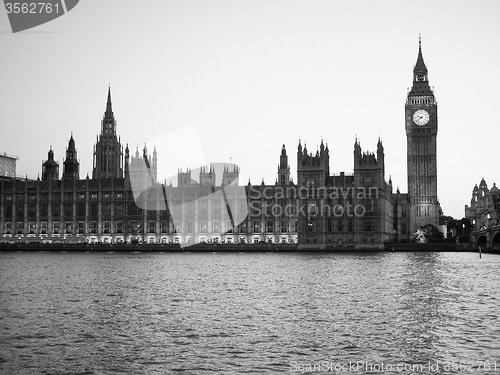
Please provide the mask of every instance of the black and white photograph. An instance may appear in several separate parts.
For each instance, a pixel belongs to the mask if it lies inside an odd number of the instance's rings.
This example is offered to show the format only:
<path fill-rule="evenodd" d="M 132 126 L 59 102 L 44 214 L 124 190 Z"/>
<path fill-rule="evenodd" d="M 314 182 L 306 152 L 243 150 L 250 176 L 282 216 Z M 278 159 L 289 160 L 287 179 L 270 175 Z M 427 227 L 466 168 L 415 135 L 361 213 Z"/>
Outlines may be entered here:
<path fill-rule="evenodd" d="M 0 374 L 488 374 L 500 374 L 500 171 L 499 147 L 500 123 L 500 5 L 499 1 L 315 0 L 4 0 L 0 12 Z"/>

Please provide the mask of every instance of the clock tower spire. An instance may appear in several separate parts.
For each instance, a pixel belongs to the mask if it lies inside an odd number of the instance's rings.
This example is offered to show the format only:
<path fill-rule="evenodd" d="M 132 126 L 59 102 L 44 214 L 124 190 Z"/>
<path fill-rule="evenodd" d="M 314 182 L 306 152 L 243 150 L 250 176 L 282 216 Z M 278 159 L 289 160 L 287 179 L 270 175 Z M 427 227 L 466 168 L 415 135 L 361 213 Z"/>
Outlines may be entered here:
<path fill-rule="evenodd" d="M 411 89 L 408 93 L 405 105 L 405 123 L 407 138 L 407 162 L 408 192 L 410 207 L 410 233 L 414 233 L 420 226 L 431 224 L 437 227 L 439 223 L 440 209 L 437 194 L 437 104 L 434 94 L 429 85 L 428 71 L 423 59 L 421 38 L 419 36 L 419 47 L 417 61 L 413 70 L 413 84 Z"/>
<path fill-rule="evenodd" d="M 430 88 L 428 80 L 428 71 L 423 58 L 421 44 L 421 37 L 419 37 L 419 50 L 416 64 L 415 64 L 413 72 L 413 85 L 409 95 L 417 96 L 420 95 L 433 95 L 432 91 Z"/>

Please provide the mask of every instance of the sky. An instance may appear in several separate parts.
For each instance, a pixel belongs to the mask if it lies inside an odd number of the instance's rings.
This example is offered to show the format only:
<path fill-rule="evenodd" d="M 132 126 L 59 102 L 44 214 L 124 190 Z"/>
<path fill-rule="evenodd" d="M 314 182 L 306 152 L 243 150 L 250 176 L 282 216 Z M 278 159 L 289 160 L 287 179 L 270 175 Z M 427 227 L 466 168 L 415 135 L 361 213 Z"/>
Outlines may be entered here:
<path fill-rule="evenodd" d="M 353 146 L 356 135 L 364 151 L 375 151 L 379 136 L 385 148 L 385 173 L 402 192 L 407 192 L 404 106 L 418 52 L 418 38 L 421 33 L 423 55 L 438 104 L 438 195 L 444 214 L 459 218 L 464 217 L 464 205 L 470 203 L 472 189 L 484 177 L 489 187 L 500 180 L 498 165 L 500 82 L 500 1 L 335 1 L 331 0 L 173 1 L 84 0 L 64 16 L 32 29 L 12 34 L 5 9 L 0 9 L 0 151 L 19 157 L 16 174 L 36 178 L 51 146 L 61 167 L 69 138 L 73 133 L 80 162 L 80 178 L 92 173 L 92 152 L 106 106 L 107 90 L 111 84 L 113 109 L 121 142 L 132 148 L 157 145 L 160 178 L 167 178 L 179 168 L 198 168 L 203 162 L 231 162 L 240 166 L 240 183 L 275 183 L 282 144 L 286 146 L 293 179 L 296 180 L 296 153 L 299 140 L 314 152 L 322 139 L 330 148 L 330 174 L 353 172 Z"/>

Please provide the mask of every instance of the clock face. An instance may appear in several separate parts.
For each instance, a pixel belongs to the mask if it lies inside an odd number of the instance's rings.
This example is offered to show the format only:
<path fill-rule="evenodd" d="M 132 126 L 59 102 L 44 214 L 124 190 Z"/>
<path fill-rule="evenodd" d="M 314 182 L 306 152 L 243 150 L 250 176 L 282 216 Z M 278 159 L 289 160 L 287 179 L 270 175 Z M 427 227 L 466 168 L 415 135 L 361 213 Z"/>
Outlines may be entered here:
<path fill-rule="evenodd" d="M 416 125 L 421 126 L 426 125 L 429 121 L 429 114 L 427 111 L 420 109 L 415 112 L 413 116 L 413 120 Z"/>

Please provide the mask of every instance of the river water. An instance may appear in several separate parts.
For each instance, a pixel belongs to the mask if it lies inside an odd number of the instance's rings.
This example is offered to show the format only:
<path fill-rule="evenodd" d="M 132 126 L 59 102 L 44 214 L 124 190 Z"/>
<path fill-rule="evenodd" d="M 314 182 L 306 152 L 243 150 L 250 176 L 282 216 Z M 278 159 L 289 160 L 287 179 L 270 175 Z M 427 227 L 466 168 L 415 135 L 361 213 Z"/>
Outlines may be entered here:
<path fill-rule="evenodd" d="M 500 373 L 500 256 L 491 254 L 457 253 L 220 253 L 0 253 L 0 374 L 171 374 L 343 373 L 428 374 L 469 373 L 481 374 Z"/>

